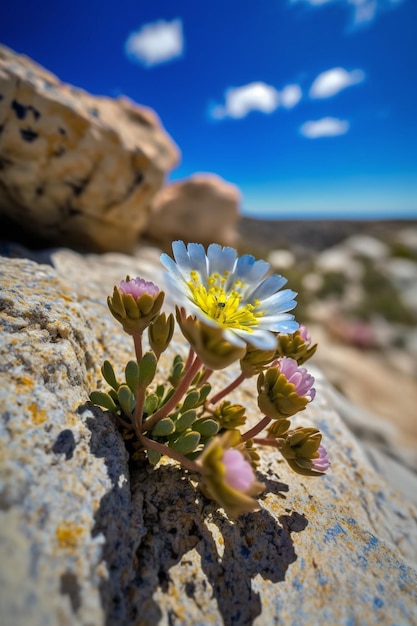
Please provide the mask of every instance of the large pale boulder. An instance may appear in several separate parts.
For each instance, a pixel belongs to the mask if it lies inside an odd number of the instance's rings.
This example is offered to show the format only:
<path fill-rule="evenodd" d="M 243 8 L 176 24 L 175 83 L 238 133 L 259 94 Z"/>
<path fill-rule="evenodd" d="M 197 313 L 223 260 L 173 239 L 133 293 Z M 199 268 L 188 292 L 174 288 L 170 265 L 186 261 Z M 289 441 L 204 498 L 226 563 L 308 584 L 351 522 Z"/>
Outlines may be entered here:
<path fill-rule="evenodd" d="M 138 105 L 123 96 L 116 99 L 93 96 L 82 90 L 66 84 L 27 57 L 0 46 L 0 213 L 36 235 L 53 242 L 97 251 L 110 250 L 130 251 L 147 222 L 151 200 L 163 184 L 165 176 L 178 162 L 179 151 L 152 110 Z"/>
<path fill-rule="evenodd" d="M 88 392 L 96 386 L 102 358 L 110 358 L 119 370 L 132 355 L 131 339 L 121 331 L 106 309 L 105 297 L 114 283 L 128 273 L 160 282 L 161 270 L 151 249 L 142 259 L 118 255 L 85 258 L 73 252 L 59 251 L 52 256 L 55 268 L 25 260 L 1 259 L 1 401 L 0 596 L 3 624 L 13 626 L 67 626 L 199 625 L 254 626 L 314 624 L 414 625 L 417 620 L 417 511 L 373 469 L 355 438 L 348 431 L 335 410 L 325 377 L 318 375 L 316 401 L 299 417 L 298 424 L 320 427 L 333 464 L 327 476 L 309 479 L 292 473 L 281 458 L 270 451 L 263 456 L 260 474 L 267 487 L 260 511 L 232 521 L 201 495 L 183 471 L 167 462 L 154 471 L 149 466 L 129 464 L 123 443 L 111 416 L 88 404 Z M 249 416 L 259 413 L 250 380 L 232 398 L 247 405 Z M 185 349 L 183 338 L 177 336 L 161 367 L 165 372 L 174 353 Z M 227 371 L 212 379 L 228 383 L 236 373 Z"/>
<path fill-rule="evenodd" d="M 189 178 L 166 185 L 156 196 L 154 200 L 147 230 L 147 234 L 153 239 L 160 242 L 169 242 L 176 239 L 180 239 L 189 242 L 201 242 L 205 244 L 216 242 L 225 245 L 234 245 L 237 237 L 236 228 L 239 211 L 240 193 L 236 186 L 213 174 L 195 174 Z"/>

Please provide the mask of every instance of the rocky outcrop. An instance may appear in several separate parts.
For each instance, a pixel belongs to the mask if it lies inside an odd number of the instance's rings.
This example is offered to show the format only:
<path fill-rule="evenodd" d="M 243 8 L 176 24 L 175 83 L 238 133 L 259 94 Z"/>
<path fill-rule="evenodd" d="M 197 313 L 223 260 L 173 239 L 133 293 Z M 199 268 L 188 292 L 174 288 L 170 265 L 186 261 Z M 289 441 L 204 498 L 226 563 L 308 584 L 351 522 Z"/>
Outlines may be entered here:
<path fill-rule="evenodd" d="M 42 238 L 55 243 L 98 251 L 118 250 L 126 252 L 131 250 L 147 222 L 151 200 L 163 184 L 165 175 L 178 163 L 178 149 L 163 129 L 155 113 L 123 97 L 116 99 L 92 96 L 84 91 L 63 83 L 56 77 L 26 57 L 0 46 L 0 213 Z"/>
<path fill-rule="evenodd" d="M 268 489 L 261 502 L 261 510 L 231 523 L 218 508 L 198 493 L 182 471 L 166 462 L 156 470 L 142 465 L 129 465 L 124 445 L 110 416 L 87 403 L 89 389 L 96 387 L 101 360 L 108 357 L 120 368 L 132 356 L 131 341 L 106 311 L 105 296 L 126 272 L 159 282 L 161 277 L 155 251 L 148 250 L 142 259 L 117 254 L 85 258 L 73 252 L 58 251 L 50 258 L 56 268 L 26 260 L 3 259 L 0 266 L 2 290 L 1 311 L 1 455 L 2 487 L 0 502 L 0 589 L 3 623 L 17 626 L 55 624 L 73 626 L 172 624 L 178 626 L 217 624 L 235 626 L 277 624 L 415 624 L 417 619 L 417 511 L 375 471 L 336 412 L 326 379 L 319 375 L 316 399 L 299 418 L 299 424 L 317 426 L 322 430 L 333 466 L 324 478 L 310 478 L 294 475 L 277 455 L 270 453 L 263 457 L 260 474 Z M 233 396 L 247 406 L 249 415 L 258 412 L 251 381 Z M 184 349 L 183 339 L 177 337 L 167 358 Z M 235 372 L 220 374 L 230 381 Z"/>
<path fill-rule="evenodd" d="M 239 211 L 240 194 L 237 187 L 212 174 L 195 174 L 189 178 L 166 185 L 156 196 L 154 200 L 147 230 L 147 234 L 153 239 L 159 242 L 169 242 L 175 239 L 179 239 L 189 242 L 197 241 L 206 244 L 217 242 L 224 245 L 236 245 L 236 227 Z"/>

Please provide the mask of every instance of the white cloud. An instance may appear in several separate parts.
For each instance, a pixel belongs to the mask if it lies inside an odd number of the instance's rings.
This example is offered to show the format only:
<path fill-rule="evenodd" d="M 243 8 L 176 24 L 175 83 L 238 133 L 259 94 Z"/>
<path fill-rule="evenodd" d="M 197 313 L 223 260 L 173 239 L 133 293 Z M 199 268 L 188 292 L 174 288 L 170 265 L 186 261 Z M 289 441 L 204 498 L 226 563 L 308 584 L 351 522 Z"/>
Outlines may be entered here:
<path fill-rule="evenodd" d="M 323 137 L 336 136 L 345 134 L 349 129 L 349 123 L 348 121 L 330 117 L 326 117 L 319 120 L 306 122 L 301 126 L 300 131 L 305 137 L 312 139 Z"/>
<path fill-rule="evenodd" d="M 225 98 L 225 106 L 217 106 L 212 109 L 211 114 L 215 119 L 223 119 L 224 117 L 243 118 L 252 111 L 259 111 L 268 114 L 272 113 L 279 105 L 279 93 L 275 88 L 262 82 L 255 82 L 235 88 L 230 88 L 226 91 Z"/>
<path fill-rule="evenodd" d="M 184 44 L 183 39 L 182 22 L 179 18 L 170 22 L 162 20 L 152 23 L 146 24 L 138 30 L 131 33 L 125 43 L 125 52 L 130 59 L 148 67 L 169 61 L 182 55 Z"/>
<path fill-rule="evenodd" d="M 283 106 L 288 109 L 292 108 L 298 104 L 302 97 L 302 92 L 300 87 L 296 84 L 292 84 L 286 86 L 280 93 L 280 101 Z"/>
<path fill-rule="evenodd" d="M 301 2 L 308 4 L 313 7 L 328 5 L 332 3 L 343 5 L 351 9 L 352 15 L 352 22 L 354 27 L 360 26 L 371 22 L 382 12 L 399 5 L 404 0 L 290 0 L 293 4 Z"/>
<path fill-rule="evenodd" d="M 347 87 L 360 83 L 365 79 L 365 75 L 363 71 L 358 69 L 356 70 L 348 71 L 341 67 L 337 67 L 319 74 L 313 83 L 310 89 L 309 94 L 311 98 L 327 98 L 335 95 Z"/>

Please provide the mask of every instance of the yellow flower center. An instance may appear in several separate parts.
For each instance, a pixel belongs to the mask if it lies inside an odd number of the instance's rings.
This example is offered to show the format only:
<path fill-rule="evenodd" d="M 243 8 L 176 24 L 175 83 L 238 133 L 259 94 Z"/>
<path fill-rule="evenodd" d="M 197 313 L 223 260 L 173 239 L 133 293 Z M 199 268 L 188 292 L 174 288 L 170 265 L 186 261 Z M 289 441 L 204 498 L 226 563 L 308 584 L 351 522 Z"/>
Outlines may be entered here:
<path fill-rule="evenodd" d="M 242 295 L 241 291 L 246 286 L 240 281 L 235 281 L 231 290 L 225 291 L 225 284 L 228 277 L 227 271 L 223 276 L 218 274 L 214 274 L 209 277 L 207 287 L 201 284 L 197 271 L 191 271 L 191 280 L 187 283 L 190 289 L 193 302 L 208 316 L 217 322 L 221 327 L 238 329 L 252 332 L 252 327 L 257 325 L 263 313 L 259 311 L 255 311 L 260 302 L 256 299 L 253 304 L 248 303 L 241 306 Z"/>

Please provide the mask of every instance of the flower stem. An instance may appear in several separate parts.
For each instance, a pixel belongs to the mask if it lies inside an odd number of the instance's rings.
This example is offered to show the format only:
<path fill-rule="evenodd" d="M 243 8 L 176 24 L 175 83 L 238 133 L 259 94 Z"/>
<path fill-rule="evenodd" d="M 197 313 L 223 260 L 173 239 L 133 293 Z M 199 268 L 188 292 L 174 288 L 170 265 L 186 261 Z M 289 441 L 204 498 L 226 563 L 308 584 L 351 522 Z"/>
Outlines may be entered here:
<path fill-rule="evenodd" d="M 208 368 L 204 368 L 203 374 L 198 384 L 198 386 L 199 388 L 205 384 L 213 373 L 213 370 Z"/>
<path fill-rule="evenodd" d="M 134 413 L 133 418 L 133 423 L 135 431 L 137 436 L 140 437 L 142 430 L 142 426 L 143 410 L 145 398 L 145 387 L 139 387 L 136 396 L 136 404 Z"/>
<path fill-rule="evenodd" d="M 159 421 L 170 413 L 176 406 L 188 389 L 192 381 L 202 365 L 201 359 L 196 355 L 193 361 L 189 359 L 187 361 L 183 376 L 173 394 L 169 400 L 149 418 L 143 423 L 142 432 L 148 431 Z"/>
<path fill-rule="evenodd" d="M 241 439 L 242 441 L 246 441 L 253 438 L 259 433 L 270 423 L 271 419 L 270 417 L 266 416 L 264 416 L 262 420 L 252 428 L 248 431 L 242 435 Z"/>
<path fill-rule="evenodd" d="M 253 438 L 254 443 L 261 444 L 259 445 L 271 446 L 279 448 L 279 440 L 275 438 L 255 438 L 257 437 Z"/>
<path fill-rule="evenodd" d="M 240 385 L 245 379 L 245 376 L 242 372 L 236 379 L 225 388 L 213 396 L 209 401 L 210 404 L 216 404 L 228 394 Z"/>
<path fill-rule="evenodd" d="M 142 333 L 134 333 L 133 336 L 135 350 L 136 358 L 138 365 L 139 365 L 142 359 Z"/>
<path fill-rule="evenodd" d="M 177 451 L 173 450 L 166 445 L 155 441 L 149 438 L 144 435 L 140 435 L 140 439 L 144 446 L 155 450 L 159 452 L 163 455 L 166 455 L 180 463 L 182 466 L 191 471 L 202 473 L 201 467 L 196 463 L 188 459 Z"/>

